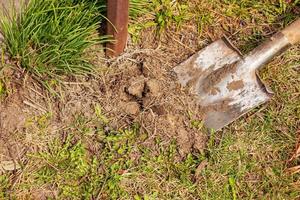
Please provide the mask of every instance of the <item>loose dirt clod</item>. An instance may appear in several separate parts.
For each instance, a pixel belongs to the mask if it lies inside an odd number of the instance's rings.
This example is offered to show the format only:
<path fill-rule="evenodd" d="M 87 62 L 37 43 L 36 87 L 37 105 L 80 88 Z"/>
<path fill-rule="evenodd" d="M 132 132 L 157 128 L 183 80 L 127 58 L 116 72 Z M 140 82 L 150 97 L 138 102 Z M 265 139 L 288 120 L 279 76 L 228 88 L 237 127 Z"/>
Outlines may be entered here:
<path fill-rule="evenodd" d="M 240 89 L 244 87 L 244 83 L 243 80 L 238 80 L 240 81 L 234 81 L 228 84 L 227 87 L 227 88 L 229 91 L 236 90 Z"/>
<path fill-rule="evenodd" d="M 204 150 L 206 148 L 207 142 L 208 139 L 206 134 L 202 133 L 196 133 L 194 139 L 194 143 L 193 148 L 196 150 L 200 151 L 200 152 Z"/>
<path fill-rule="evenodd" d="M 181 157 L 185 157 L 191 150 L 193 144 L 192 144 L 189 132 L 184 129 L 185 128 L 180 128 L 177 132 L 178 136 L 177 134 L 177 143 L 179 147 L 179 149 L 178 149 L 181 156 Z"/>
<path fill-rule="evenodd" d="M 166 111 L 163 105 L 159 105 L 157 106 L 153 106 L 152 108 L 153 112 L 157 114 L 158 115 L 165 115 L 166 113 Z"/>
<path fill-rule="evenodd" d="M 136 97 L 141 98 L 142 98 L 145 85 L 145 80 L 144 76 L 141 76 L 137 78 L 132 80 L 131 84 L 128 89 L 128 93 Z"/>
<path fill-rule="evenodd" d="M 160 92 L 160 84 L 158 80 L 154 79 L 151 79 L 147 81 L 146 84 L 147 89 L 152 96 L 158 96 Z"/>
<path fill-rule="evenodd" d="M 131 101 L 133 102 L 125 103 L 123 104 L 124 112 L 129 115 L 133 115 L 135 116 L 139 114 L 140 112 L 140 106 L 137 102 Z"/>

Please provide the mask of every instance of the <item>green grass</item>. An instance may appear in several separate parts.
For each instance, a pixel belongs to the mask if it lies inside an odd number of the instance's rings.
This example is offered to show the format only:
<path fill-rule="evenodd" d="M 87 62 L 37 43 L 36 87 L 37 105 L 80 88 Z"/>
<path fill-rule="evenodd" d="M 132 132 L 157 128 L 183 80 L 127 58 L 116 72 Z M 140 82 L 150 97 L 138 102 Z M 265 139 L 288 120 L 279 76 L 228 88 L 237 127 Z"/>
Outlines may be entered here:
<path fill-rule="evenodd" d="M 74 74 L 85 74 L 91 72 L 93 68 L 89 61 L 87 54 L 90 47 L 105 41 L 105 37 L 98 37 L 97 31 L 103 18 L 100 14 L 103 5 L 95 3 L 88 3 L 88 1 L 76 1 L 48 0 L 44 1 L 32 0 L 29 5 L 23 8 L 20 15 L 14 13 L 9 17 L 2 17 L 0 25 L 3 34 L 5 38 L 6 50 L 12 59 L 20 66 L 40 77 L 54 77 L 59 75 Z"/>
<path fill-rule="evenodd" d="M 239 1 L 231 0 L 222 1 L 218 0 L 210 0 L 208 1 L 200 1 L 197 5 L 194 0 L 188 5 L 192 8 L 193 18 L 193 23 L 197 23 L 199 35 L 205 37 L 209 34 L 214 40 L 220 37 L 224 34 L 231 38 L 243 53 L 248 52 L 258 45 L 266 36 L 270 36 L 273 32 L 286 25 L 296 18 L 295 6 L 299 5 L 299 1 L 291 1 L 289 4 L 287 1 L 277 0 L 269 0 L 265 1 L 257 0 L 254 1 L 250 0 L 243 0 Z"/>
<path fill-rule="evenodd" d="M 138 16 L 143 13 L 142 17 L 138 18 L 138 21 L 135 17 L 132 21 L 132 23 L 129 28 L 129 32 L 132 37 L 134 42 L 138 42 L 140 33 L 143 30 L 151 27 L 155 27 L 157 35 L 160 35 L 175 24 L 178 30 L 182 24 L 192 18 L 192 16 L 188 8 L 188 1 L 182 1 L 174 0 L 176 1 L 168 0 L 132 0 L 131 4 L 139 9 L 138 10 L 140 14 L 134 16 Z"/>
<path fill-rule="evenodd" d="M 2 17 L 0 21 L 0 29 L 5 38 L 5 42 L 6 52 L 10 55 L 10 59 L 17 63 L 17 65 L 33 73 L 42 79 L 49 78 L 57 78 L 62 75 L 89 74 L 98 66 L 93 66 L 90 61 L 89 52 L 91 47 L 100 44 L 102 44 L 110 40 L 108 36 L 99 36 L 98 31 L 105 19 L 106 2 L 102 0 L 90 1 L 86 0 L 82 1 L 76 0 L 67 1 L 61 0 L 47 0 L 43 1 L 37 0 L 31 0 L 29 5 L 22 7 L 20 11 L 15 10 L 7 16 L 7 13 L 2 13 Z M 130 15 L 133 20 L 147 9 L 143 8 L 147 5 L 146 1 L 136 0 L 130 1 Z M 21 12 L 18 16 L 17 12 Z"/>
<path fill-rule="evenodd" d="M 4 183 L 1 187 L 2 192 L 2 196 L 13 198 L 27 198 L 31 196 L 30 192 L 43 188 L 50 190 L 56 194 L 59 199 L 150 199 L 165 198 L 163 199 L 184 198 L 190 196 L 196 190 L 196 186 L 193 182 L 193 174 L 199 162 L 198 157 L 191 154 L 183 161 L 179 162 L 175 160 L 178 155 L 175 142 L 168 147 L 163 147 L 158 139 L 155 147 L 159 150 L 154 154 L 153 150 L 142 145 L 142 141 L 146 139 L 145 134 L 140 130 L 138 125 L 132 125 L 130 128 L 122 130 L 112 130 L 107 131 L 107 120 L 103 120 L 103 116 L 98 114 L 97 107 L 93 118 L 85 118 L 79 115 L 68 127 L 61 131 L 58 135 L 65 135 L 65 138 L 57 137 L 47 143 L 47 147 L 34 153 L 28 153 L 26 157 L 29 161 L 20 178 L 20 182 L 14 186 L 11 196 L 7 192 L 10 187 L 11 182 L 4 176 L 0 180 Z M 40 119 L 38 116 L 31 125 L 35 124 L 40 124 Z M 43 130 L 39 127 L 38 131 Z M 39 132 L 39 134 L 48 134 Z"/>
<path fill-rule="evenodd" d="M 3 199 L 8 198 L 8 194 L 7 194 L 9 187 L 9 177 L 6 175 L 0 175 L 0 198 Z"/>
<path fill-rule="evenodd" d="M 263 30 L 267 25 L 279 23 L 285 25 L 295 18 L 295 14 L 292 14 L 292 11 L 295 6 L 299 5 L 299 1 L 297 0 L 289 2 L 282 0 L 269 0 L 265 1 L 255 0 L 240 0 L 242 1 L 230 0 L 221 1 L 219 0 L 193 0 L 189 1 L 183 0 L 150 0 L 140 1 L 136 0 L 136 1 L 146 5 L 143 10 L 144 15 L 138 20 L 133 23 L 130 28 L 130 33 L 135 37 L 139 37 L 137 32 L 150 27 L 155 27 L 159 35 L 163 33 L 167 30 L 176 27 L 178 31 L 182 24 L 187 23 L 197 24 L 199 33 L 200 35 L 207 34 L 208 29 L 212 27 L 218 31 L 220 31 L 219 27 L 222 27 L 223 31 L 229 32 L 229 34 L 233 34 L 232 29 L 239 29 L 238 34 L 242 41 L 240 42 L 248 42 L 252 47 L 257 44 L 251 44 L 251 41 L 255 40 L 255 36 L 261 35 L 265 30 Z M 250 29 L 244 29 L 241 25 L 246 26 L 252 24 L 256 22 L 256 26 L 251 28 L 253 32 L 251 39 L 249 33 L 247 38 L 244 39 L 246 30 L 248 33 Z M 245 43 L 241 43 L 241 47 L 245 46 Z"/>
<path fill-rule="evenodd" d="M 278 58 L 266 67 L 261 74 L 263 78 L 271 87 L 275 93 L 272 102 L 262 111 L 258 108 L 246 118 L 239 120 L 213 138 L 214 142 L 207 148 L 207 168 L 201 172 L 202 181 L 199 186 L 201 199 L 298 199 L 300 195 L 299 188 L 293 184 L 299 180 L 299 175 L 289 175 L 285 170 L 289 167 L 298 164 L 298 160 L 291 164 L 287 162 L 293 151 L 298 139 L 297 130 L 299 130 L 299 109 L 300 103 L 296 100 L 299 96 L 299 77 L 295 68 L 299 65 L 298 47 Z M 296 14 L 292 11 L 299 1 L 288 3 L 284 1 L 251 1 L 247 0 L 239 1 L 221 1 L 212 0 L 210 4 L 199 5 L 195 12 L 202 13 L 199 32 L 202 36 L 209 32 L 208 28 L 212 26 L 219 32 L 218 27 L 223 26 L 222 32 L 229 35 L 235 33 L 234 39 L 238 41 L 238 45 L 243 52 L 248 52 L 261 43 L 271 33 L 296 18 Z M 210 12 L 212 8 L 219 12 Z M 241 26 L 241 19 L 244 26 Z"/>
<path fill-rule="evenodd" d="M 190 18 L 188 10 L 188 4 L 183 2 L 185 1 L 158 0 L 153 0 L 152 3 L 152 9 L 154 13 L 155 18 L 154 21 L 156 25 L 158 28 L 159 33 L 160 33 L 167 28 L 169 28 L 172 24 L 176 24 L 177 28 L 178 26 L 179 28 L 182 23 Z"/>
<path fill-rule="evenodd" d="M 129 14 L 132 20 L 133 20 L 140 16 L 144 14 L 148 11 L 148 8 L 147 8 L 149 5 L 149 0 L 130 0 L 130 7 Z"/>

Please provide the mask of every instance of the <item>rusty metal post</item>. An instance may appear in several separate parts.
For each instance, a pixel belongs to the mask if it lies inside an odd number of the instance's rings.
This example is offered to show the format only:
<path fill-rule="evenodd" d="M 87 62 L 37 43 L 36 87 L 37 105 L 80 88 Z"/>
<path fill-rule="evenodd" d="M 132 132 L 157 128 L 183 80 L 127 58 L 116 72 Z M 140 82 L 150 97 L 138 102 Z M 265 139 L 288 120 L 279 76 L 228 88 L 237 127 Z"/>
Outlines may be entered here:
<path fill-rule="evenodd" d="M 128 33 L 129 13 L 129 0 L 107 0 L 107 16 L 109 21 L 107 25 L 107 35 L 109 35 L 113 36 L 114 42 L 108 42 L 106 48 L 107 46 L 106 55 L 109 57 L 114 57 L 119 55 L 123 52 L 127 42 Z"/>

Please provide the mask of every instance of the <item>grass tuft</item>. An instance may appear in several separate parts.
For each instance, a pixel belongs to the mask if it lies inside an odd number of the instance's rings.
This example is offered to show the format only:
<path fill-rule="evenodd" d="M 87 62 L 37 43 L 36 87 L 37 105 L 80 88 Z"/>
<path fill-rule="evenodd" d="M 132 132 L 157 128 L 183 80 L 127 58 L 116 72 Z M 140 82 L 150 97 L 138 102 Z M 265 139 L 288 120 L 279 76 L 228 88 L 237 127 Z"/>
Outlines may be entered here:
<path fill-rule="evenodd" d="M 37 0 L 31 0 L 29 4 L 23 7 L 20 14 L 13 13 L 9 16 L 3 17 L 0 22 L 1 31 L 5 38 L 6 49 L 12 59 L 21 67 L 26 69 L 40 77 L 48 76 L 53 77 L 57 75 L 74 74 L 83 74 L 91 72 L 93 69 L 86 54 L 90 47 L 99 43 L 103 42 L 105 38 L 98 37 L 97 32 L 99 25 L 103 18 L 99 13 L 105 6 L 98 3 L 88 3 L 88 1 L 81 1 L 73 0 L 69 1 L 57 0 L 47 0 L 43 1 Z"/>

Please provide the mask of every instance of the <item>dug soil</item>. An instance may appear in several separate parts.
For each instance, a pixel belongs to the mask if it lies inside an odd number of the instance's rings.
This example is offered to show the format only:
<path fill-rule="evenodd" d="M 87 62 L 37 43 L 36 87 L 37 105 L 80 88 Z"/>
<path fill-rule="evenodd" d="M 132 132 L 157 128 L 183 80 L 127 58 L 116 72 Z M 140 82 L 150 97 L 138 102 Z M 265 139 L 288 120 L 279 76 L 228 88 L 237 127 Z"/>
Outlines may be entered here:
<path fill-rule="evenodd" d="M 129 43 L 124 53 L 120 57 L 109 60 L 102 60 L 103 52 L 95 53 L 94 60 L 99 75 L 95 76 L 68 78 L 61 84 L 54 84 L 53 88 L 55 92 L 46 90 L 28 74 L 17 67 L 17 63 L 8 62 L 5 64 L 14 66 L 13 70 L 9 69 L 2 73 L 7 77 L 11 77 L 6 85 L 7 91 L 6 97 L 1 99 L 0 112 L 0 148 L 0 160 L 11 160 L 22 159 L 22 155 L 37 148 L 45 148 L 45 144 L 62 129 L 73 121 L 75 117 L 79 115 L 88 118 L 95 114 L 95 105 L 101 106 L 104 115 L 109 119 L 109 126 L 114 129 L 127 128 L 134 123 L 139 124 L 143 133 L 147 134 L 147 138 L 143 142 L 146 146 L 154 148 L 155 139 L 159 138 L 166 146 L 173 140 L 177 140 L 179 156 L 183 158 L 192 151 L 203 151 L 208 136 L 192 125 L 193 120 L 201 120 L 201 112 L 194 99 L 189 92 L 180 86 L 172 69 L 185 60 L 206 44 L 197 37 L 197 29 L 193 26 L 182 27 L 182 32 L 172 31 L 166 36 L 157 36 L 155 30 L 151 29 L 144 31 L 141 35 L 139 45 Z M 42 126 L 48 134 L 39 134 L 35 131 L 28 129 L 29 125 L 37 122 L 38 127 Z M 47 120 L 41 121 L 46 116 Z"/>

